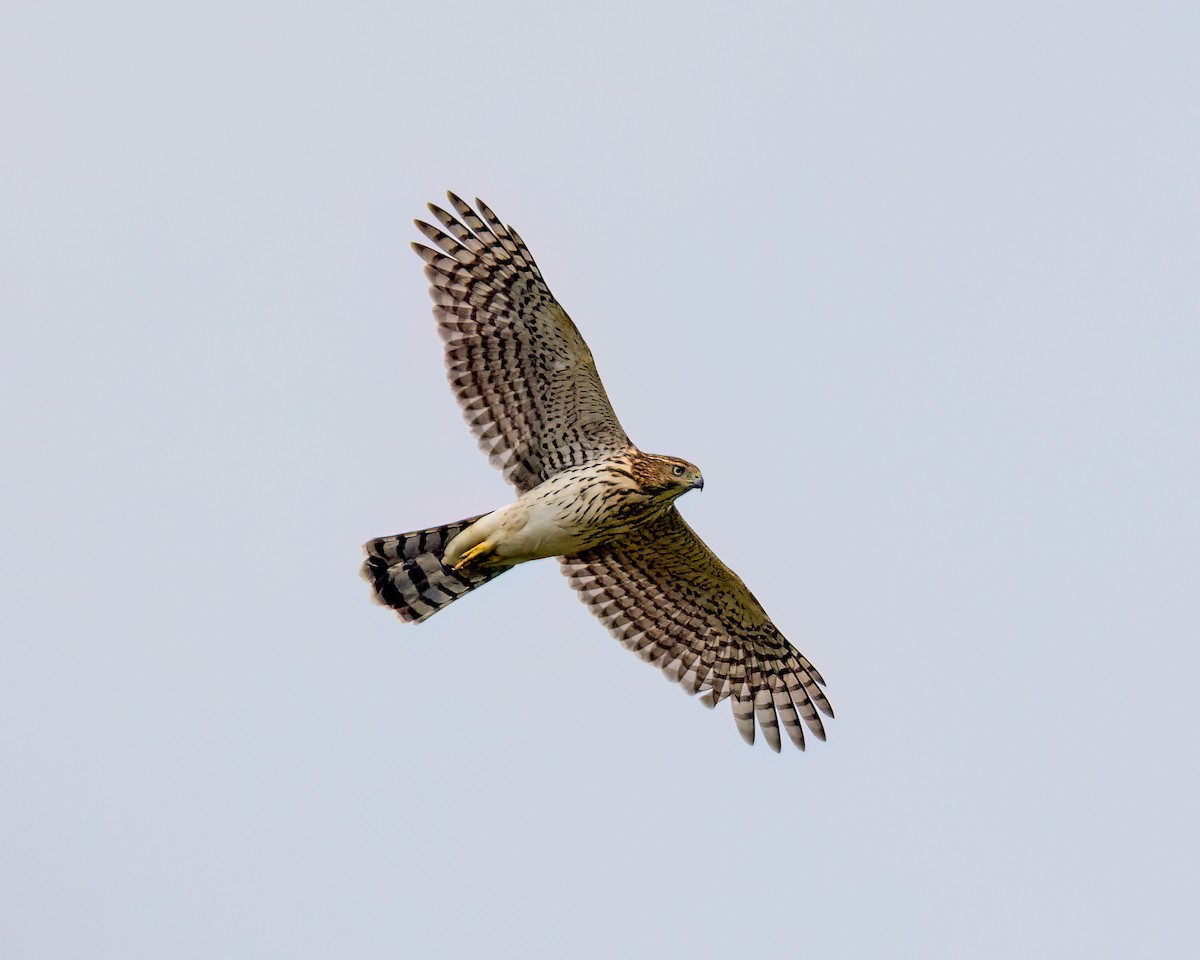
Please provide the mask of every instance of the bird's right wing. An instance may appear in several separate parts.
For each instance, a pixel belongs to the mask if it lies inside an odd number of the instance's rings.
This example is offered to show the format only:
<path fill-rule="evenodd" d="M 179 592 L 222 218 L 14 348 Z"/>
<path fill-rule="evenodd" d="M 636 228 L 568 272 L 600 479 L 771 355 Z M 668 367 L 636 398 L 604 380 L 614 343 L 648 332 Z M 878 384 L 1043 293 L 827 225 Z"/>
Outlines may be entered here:
<path fill-rule="evenodd" d="M 809 661 L 783 637 L 741 579 L 706 546 L 672 507 L 657 519 L 631 533 L 575 556 L 561 558 L 563 571 L 584 602 L 622 644 L 659 668 L 691 694 L 707 691 L 705 702 L 711 705 L 731 696 L 735 723 L 746 742 L 754 742 L 755 717 L 772 749 L 780 750 L 780 721 L 795 746 L 804 749 L 804 722 L 815 737 L 826 739 L 818 709 L 832 718 L 833 712 L 822 688 L 825 681 Z"/>
<path fill-rule="evenodd" d="M 425 259 L 439 332 L 444 341 L 448 377 L 470 427 L 492 462 L 520 492 L 525 492 L 564 469 L 629 449 L 630 443 L 611 406 L 586 343 L 564 310 L 552 295 L 525 244 L 513 229 L 505 227 L 485 204 L 477 200 L 478 212 L 451 192 L 448 197 L 459 218 L 430 203 L 429 208 L 446 232 L 420 220 L 416 226 L 438 249 L 414 242 L 414 249 Z"/>

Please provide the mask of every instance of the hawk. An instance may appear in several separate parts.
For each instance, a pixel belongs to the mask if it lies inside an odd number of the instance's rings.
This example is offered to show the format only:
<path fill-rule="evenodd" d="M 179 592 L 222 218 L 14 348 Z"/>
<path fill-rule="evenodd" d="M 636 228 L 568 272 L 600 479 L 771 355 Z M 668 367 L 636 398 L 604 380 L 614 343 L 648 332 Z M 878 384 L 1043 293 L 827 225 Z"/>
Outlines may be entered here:
<path fill-rule="evenodd" d="M 704 486 L 699 468 L 683 459 L 644 453 L 630 441 L 611 406 L 586 342 L 548 287 L 521 237 L 478 199 L 474 208 L 452 193 L 447 196 L 457 216 L 429 203 L 439 227 L 417 220 L 416 227 L 432 245 L 412 243 L 424 261 L 451 386 L 479 444 L 520 495 L 515 501 L 490 513 L 423 530 L 368 541 L 362 575 L 372 586 L 376 601 L 393 609 L 404 622 L 419 622 L 520 563 L 556 556 L 571 586 L 617 640 L 711 707 L 728 697 L 739 734 L 752 745 L 757 724 L 771 748 L 780 751 L 780 725 L 798 749 L 805 747 L 805 730 L 824 741 L 821 713 L 833 716 L 820 673 L 780 632 L 746 586 L 685 523 L 674 503 L 681 495 Z"/>

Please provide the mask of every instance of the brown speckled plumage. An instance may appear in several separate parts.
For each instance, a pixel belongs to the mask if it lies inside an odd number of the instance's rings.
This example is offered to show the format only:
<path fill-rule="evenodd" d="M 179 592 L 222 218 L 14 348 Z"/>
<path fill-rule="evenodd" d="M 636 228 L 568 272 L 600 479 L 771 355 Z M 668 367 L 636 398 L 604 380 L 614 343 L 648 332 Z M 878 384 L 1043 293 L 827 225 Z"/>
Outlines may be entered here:
<path fill-rule="evenodd" d="M 673 502 L 684 493 L 704 485 L 698 468 L 684 460 L 642 453 L 630 442 L 610 405 L 589 350 L 574 324 L 551 294 L 523 241 L 479 200 L 475 209 L 450 193 L 454 213 L 429 205 L 440 227 L 418 221 L 418 228 L 433 245 L 413 244 L 425 261 L 449 378 L 467 420 L 485 452 L 521 495 L 516 502 L 491 513 L 431 529 L 370 541 L 362 574 L 373 585 L 375 600 L 395 609 L 402 619 L 418 622 L 518 563 L 556 554 L 573 589 L 621 643 L 710 705 L 730 698 L 738 731 L 753 743 L 757 726 L 773 749 L 780 750 L 780 725 L 799 749 L 805 747 L 805 730 L 824 740 L 821 712 L 833 717 L 820 674 L 781 634 L 739 577 L 712 553 L 683 520 Z"/>

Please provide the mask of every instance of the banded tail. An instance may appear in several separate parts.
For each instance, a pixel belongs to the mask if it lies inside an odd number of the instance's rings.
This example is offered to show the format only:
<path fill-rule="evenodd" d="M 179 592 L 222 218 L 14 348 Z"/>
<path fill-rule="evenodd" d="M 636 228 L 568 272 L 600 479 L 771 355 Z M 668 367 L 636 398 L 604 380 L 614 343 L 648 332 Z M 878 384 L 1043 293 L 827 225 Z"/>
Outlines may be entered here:
<path fill-rule="evenodd" d="M 449 541 L 485 514 L 434 528 L 375 539 L 363 545 L 368 556 L 360 571 L 363 578 L 372 585 L 376 602 L 394 609 L 403 621 L 417 623 L 426 619 L 448 604 L 503 573 L 508 567 L 482 572 L 457 571 L 441 561 Z"/>

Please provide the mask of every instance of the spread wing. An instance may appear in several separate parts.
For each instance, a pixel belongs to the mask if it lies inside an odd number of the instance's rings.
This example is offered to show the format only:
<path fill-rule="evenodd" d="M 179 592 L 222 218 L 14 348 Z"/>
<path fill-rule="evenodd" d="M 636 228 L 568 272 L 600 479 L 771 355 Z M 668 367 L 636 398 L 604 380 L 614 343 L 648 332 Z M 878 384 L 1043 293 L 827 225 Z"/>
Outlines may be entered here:
<path fill-rule="evenodd" d="M 470 427 L 494 466 L 522 493 L 564 469 L 626 450 L 631 445 L 611 406 L 586 343 L 571 320 L 552 295 L 525 244 L 513 229 L 505 227 L 485 204 L 477 200 L 478 212 L 452 193 L 448 197 L 459 218 L 430 203 L 429 208 L 444 230 L 417 220 L 417 227 L 437 248 L 412 244 L 425 261 L 439 330 L 444 341 L 448 377 Z"/>
<path fill-rule="evenodd" d="M 818 710 L 831 717 L 834 713 L 822 689 L 823 679 L 810 662 L 784 638 L 739 577 L 715 556 L 672 507 L 656 520 L 626 536 L 561 561 L 564 573 L 590 609 L 623 645 L 662 670 L 690 694 L 706 691 L 704 701 L 709 706 L 731 696 L 735 722 L 744 740 L 754 743 L 756 719 L 772 749 L 780 750 L 780 722 L 797 748 L 805 748 L 804 724 L 822 741 L 826 737 Z"/>

